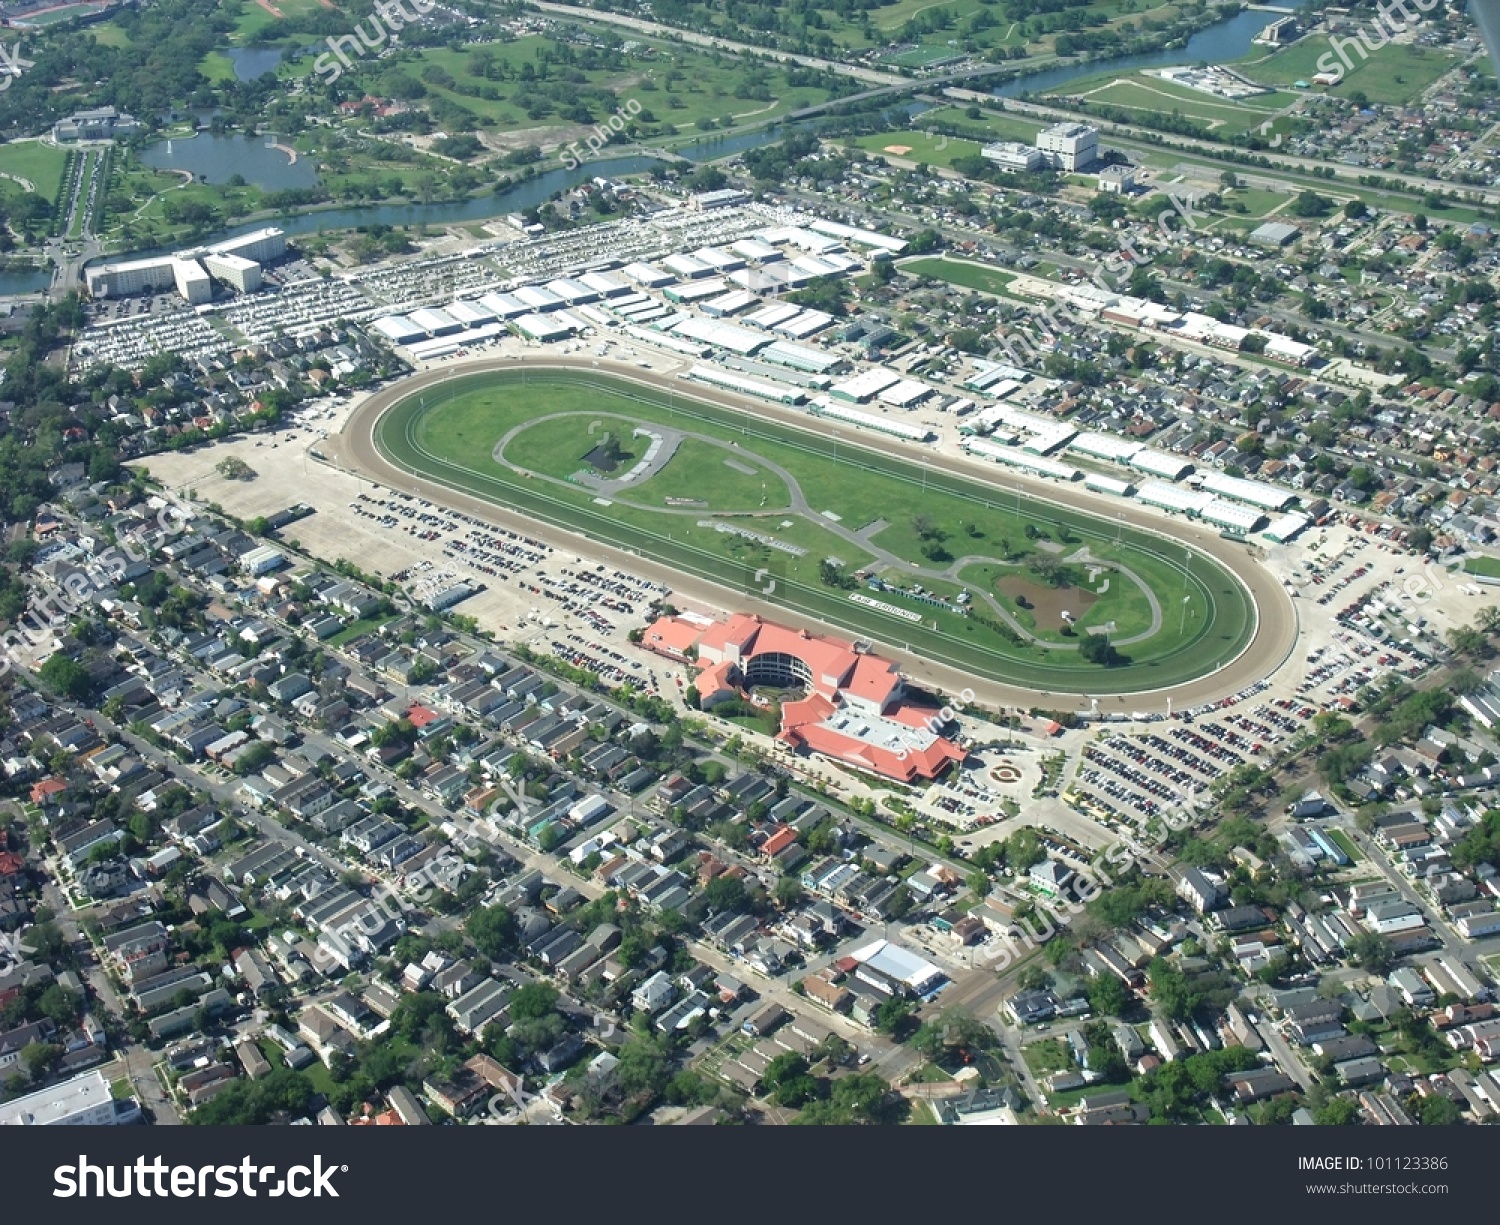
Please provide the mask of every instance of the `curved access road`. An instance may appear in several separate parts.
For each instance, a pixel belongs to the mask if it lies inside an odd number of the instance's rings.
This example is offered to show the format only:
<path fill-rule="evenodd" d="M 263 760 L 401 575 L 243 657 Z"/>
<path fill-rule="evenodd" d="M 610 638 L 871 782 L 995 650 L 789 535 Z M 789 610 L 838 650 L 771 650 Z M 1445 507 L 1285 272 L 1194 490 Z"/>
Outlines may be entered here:
<path fill-rule="evenodd" d="M 805 430 L 810 419 L 804 413 L 695 383 L 687 388 L 672 374 L 651 373 L 621 361 L 526 355 L 478 358 L 415 374 L 375 393 L 352 411 L 338 434 L 329 434 L 320 444 L 327 462 L 390 488 L 406 491 L 576 552 L 587 552 L 616 567 L 670 586 L 675 593 L 711 608 L 750 611 L 781 621 L 795 615 L 799 623 L 842 638 L 850 636 L 847 628 L 789 612 L 785 608 L 537 520 L 415 474 L 387 460 L 375 443 L 375 429 L 382 415 L 398 401 L 454 378 L 529 366 L 608 375 L 660 393 L 670 391 Z M 1149 692 L 1098 697 L 1100 714 L 1181 710 L 1239 692 L 1275 671 L 1292 652 L 1298 637 L 1297 613 L 1287 591 L 1240 546 L 1199 525 L 1169 522 L 1129 502 L 1006 471 L 1001 483 L 993 465 L 962 455 L 942 454 L 941 461 L 967 479 L 1010 493 L 1018 489 L 1028 498 L 1085 512 L 1106 521 L 1121 519 L 1131 527 L 1188 545 L 1218 562 L 1244 586 L 1257 609 L 1254 635 L 1240 655 L 1211 674 L 1183 684 Z M 1090 696 L 1033 689 L 991 681 L 917 656 L 888 640 L 874 643 L 880 653 L 896 660 L 914 682 L 951 694 L 970 687 L 981 704 L 1002 708 L 1090 711 Z M 830 432 L 846 444 L 879 450 L 919 463 L 935 459 L 933 449 L 834 425 L 819 420 L 819 432 Z"/>

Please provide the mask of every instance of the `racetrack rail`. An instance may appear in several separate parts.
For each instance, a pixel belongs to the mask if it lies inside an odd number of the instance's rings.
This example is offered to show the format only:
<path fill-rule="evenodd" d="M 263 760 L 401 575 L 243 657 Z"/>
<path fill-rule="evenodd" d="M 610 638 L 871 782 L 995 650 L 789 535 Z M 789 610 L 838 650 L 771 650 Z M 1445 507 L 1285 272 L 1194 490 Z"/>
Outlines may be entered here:
<path fill-rule="evenodd" d="M 1170 704 L 1178 710 L 1236 692 L 1274 671 L 1296 646 L 1297 614 L 1287 591 L 1240 546 L 1194 524 L 1168 524 L 1125 501 L 1036 480 L 1007 471 L 999 482 L 994 467 L 963 456 L 935 456 L 931 450 L 889 438 L 864 435 L 819 423 L 818 435 L 836 434 L 841 444 L 872 457 L 933 464 L 971 484 L 995 490 L 997 501 L 1022 493 L 1030 500 L 1094 517 L 1106 526 L 1111 520 L 1211 557 L 1241 585 L 1255 610 L 1254 630 L 1238 655 L 1208 675 L 1167 687 L 1123 693 L 1109 693 L 1107 673 L 1100 671 L 1100 686 L 1072 692 L 1032 688 L 976 676 L 971 666 L 955 666 L 905 649 L 895 626 L 882 637 L 861 626 L 857 636 L 873 639 L 880 652 L 897 659 L 912 680 L 952 693 L 968 686 L 983 705 L 1088 711 L 1092 691 L 1103 714 L 1158 711 Z M 476 359 L 413 375 L 374 394 L 352 412 L 340 431 L 321 442 L 328 462 L 390 488 L 403 489 L 578 552 L 588 552 L 611 564 L 668 585 L 677 593 L 719 609 L 742 609 L 785 620 L 789 618 L 846 638 L 852 627 L 782 603 L 760 600 L 753 589 L 696 575 L 502 505 L 491 499 L 424 476 L 394 462 L 377 443 L 377 425 L 391 406 L 451 381 L 492 372 L 519 372 L 524 369 L 602 376 L 641 387 L 655 398 L 678 395 L 808 433 L 807 414 L 694 383 L 687 387 L 671 375 L 651 374 L 612 360 L 528 356 Z"/>

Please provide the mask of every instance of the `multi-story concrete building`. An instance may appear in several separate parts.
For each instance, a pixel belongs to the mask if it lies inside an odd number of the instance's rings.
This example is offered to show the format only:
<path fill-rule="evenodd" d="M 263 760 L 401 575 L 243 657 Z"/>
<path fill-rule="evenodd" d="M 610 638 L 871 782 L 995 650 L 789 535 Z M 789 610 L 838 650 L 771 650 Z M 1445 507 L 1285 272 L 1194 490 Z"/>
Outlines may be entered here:
<path fill-rule="evenodd" d="M 210 275 L 242 293 L 253 292 L 261 287 L 261 266 L 254 261 L 238 255 L 223 253 L 211 253 L 203 255 L 202 265 Z"/>
<path fill-rule="evenodd" d="M 1045 155 L 1051 167 L 1068 172 L 1074 172 L 1092 165 L 1098 158 L 1098 130 L 1086 125 L 1072 122 L 1064 122 L 1042 130 L 1036 136 L 1036 148 Z"/>
<path fill-rule="evenodd" d="M 132 1098 L 117 1102 L 113 1097 L 110 1084 L 102 1071 L 96 1069 L 0 1105 L 0 1126 L 113 1125 L 138 1122 L 140 1118 L 139 1104 Z"/>
<path fill-rule="evenodd" d="M 981 150 L 981 154 L 984 158 L 997 164 L 1006 170 L 1022 172 L 1033 171 L 1043 168 L 1047 163 L 1047 157 L 1041 150 L 1015 141 L 999 141 L 984 146 Z"/>

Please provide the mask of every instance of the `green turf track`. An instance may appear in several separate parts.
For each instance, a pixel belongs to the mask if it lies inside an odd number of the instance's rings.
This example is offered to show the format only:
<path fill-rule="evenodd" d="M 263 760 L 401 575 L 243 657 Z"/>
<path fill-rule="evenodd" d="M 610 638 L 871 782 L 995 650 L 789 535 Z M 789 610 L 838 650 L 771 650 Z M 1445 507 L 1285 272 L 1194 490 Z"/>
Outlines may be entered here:
<path fill-rule="evenodd" d="M 1216 561 L 1177 542 L 1056 504 L 1022 497 L 1025 517 L 1042 526 L 1064 524 L 1083 542 L 1115 554 L 1117 540 L 1134 555 L 1128 564 L 1170 579 L 1170 590 L 1157 589 L 1165 623 L 1157 638 L 1178 636 L 1172 621 L 1184 583 L 1207 617 L 1192 619 L 1180 641 L 1147 658 L 1154 640 L 1129 649 L 1134 662 L 1108 669 L 1082 662 L 1073 652 L 1015 648 L 996 649 L 858 605 L 845 593 L 778 573 L 774 558 L 767 577 L 761 561 L 746 563 L 623 520 L 613 508 L 597 506 L 584 494 L 522 477 L 492 460 L 489 448 L 465 447 L 461 455 L 436 455 L 419 443 L 445 406 L 471 394 L 517 383 L 555 393 L 546 410 L 632 415 L 730 439 L 759 439 L 804 453 L 816 466 L 835 462 L 877 478 L 944 492 L 993 510 L 1017 496 L 1012 492 L 846 442 L 836 443 L 818 433 L 812 417 L 805 431 L 708 403 L 682 391 L 658 390 L 591 371 L 491 371 L 453 378 L 400 401 L 384 413 L 374 432 L 379 451 L 398 467 L 529 516 L 792 610 L 982 677 L 1050 693 L 1110 694 L 1151 691 L 1198 679 L 1240 654 L 1254 634 L 1254 604 L 1244 586 Z M 818 483 L 788 463 L 806 490 Z M 491 446 L 511 423 L 497 424 Z M 764 593 L 768 578 L 775 578 L 775 592 Z M 1150 566 L 1136 566 L 1143 553 Z"/>

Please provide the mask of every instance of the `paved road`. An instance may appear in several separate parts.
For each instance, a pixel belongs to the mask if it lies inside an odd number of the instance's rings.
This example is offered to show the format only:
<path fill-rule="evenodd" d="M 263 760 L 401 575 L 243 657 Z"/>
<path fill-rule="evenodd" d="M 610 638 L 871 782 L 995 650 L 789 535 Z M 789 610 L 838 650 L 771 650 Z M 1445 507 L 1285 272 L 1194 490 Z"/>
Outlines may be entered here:
<path fill-rule="evenodd" d="M 338 434 L 331 434 L 318 444 L 333 465 L 390 488 L 403 490 L 576 551 L 587 551 L 617 567 L 669 585 L 674 591 L 713 607 L 742 609 L 784 619 L 788 610 L 738 590 L 689 576 L 675 569 L 546 524 L 398 468 L 379 453 L 372 434 L 381 415 L 398 400 L 460 375 L 521 367 L 594 369 L 656 390 L 683 391 L 671 375 L 648 376 L 635 367 L 601 358 L 584 367 L 577 359 L 528 356 L 524 358 L 476 358 L 420 373 L 376 393 L 353 410 Z M 993 466 L 961 456 L 942 455 L 944 467 L 997 490 L 997 496 L 1017 495 L 1121 521 L 1166 540 L 1189 544 L 1223 565 L 1249 592 L 1259 614 L 1253 639 L 1237 659 L 1199 680 L 1145 694 L 1111 696 L 1101 699 L 1101 711 L 1165 710 L 1175 702 L 1178 709 L 1237 693 L 1276 669 L 1296 646 L 1297 614 L 1285 589 L 1239 547 L 1207 529 L 1164 523 L 1154 515 L 1118 500 L 1008 472 L 1000 482 Z M 972 673 L 918 657 L 889 641 L 876 644 L 883 654 L 896 659 L 910 678 L 949 693 L 972 687 L 981 704 L 1028 708 L 1038 704 L 1088 710 L 1088 697 L 979 681 Z M 712 388 L 692 386 L 691 397 L 806 430 L 807 416 Z M 880 449 L 916 462 L 933 462 L 932 449 L 881 439 Z M 799 614 L 802 622 L 842 637 L 848 630 Z M 836 429 L 833 434 L 850 445 L 873 450 L 867 437 L 848 439 Z"/>
<path fill-rule="evenodd" d="M 948 97 L 981 104 L 1050 121 L 1084 119 L 1104 135 L 1125 136 L 1150 145 L 1206 154 L 1220 161 L 1226 151 L 1233 151 L 1231 146 L 1176 134 L 1166 134 L 1134 125 L 1120 123 L 1058 107 L 1011 99 L 999 100 L 987 92 L 949 88 L 943 91 Z M 1370 172 L 1364 168 L 1277 152 L 1270 166 L 1247 166 L 1242 169 L 1249 174 L 1268 174 L 1280 169 L 1306 174 L 1332 171 L 1334 179 L 1356 181 Z M 1500 191 L 1417 175 L 1383 170 L 1379 177 L 1411 192 L 1443 192 L 1457 190 L 1467 203 L 1471 195 L 1490 205 L 1500 200 Z M 1241 166 L 1225 161 L 1223 167 L 1240 175 Z M 1108 71 L 1108 63 L 1100 63 L 1101 70 Z"/>
<path fill-rule="evenodd" d="M 915 86 L 911 78 L 854 65 L 749 45 L 711 34 L 702 34 L 639 18 L 597 9 L 547 2 L 534 2 L 532 7 L 551 16 L 575 19 L 582 22 L 610 24 L 667 39 L 821 70 L 844 75 L 875 85 L 886 86 Z"/>
<path fill-rule="evenodd" d="M 144 1045 L 128 1040 L 117 1050 L 114 1065 L 104 1065 L 103 1072 L 112 1083 L 122 1078 L 129 1079 L 141 1104 L 159 1125 L 175 1125 L 180 1122 L 175 1105 L 167 1096 L 155 1071 L 156 1056 Z M 45 881 L 42 900 L 53 910 L 58 928 L 71 946 L 76 946 L 79 941 L 87 941 L 94 952 L 80 968 L 97 1001 L 105 1010 L 122 1019 L 128 1014 L 101 964 L 99 947 L 90 941 L 54 877 Z"/>
<path fill-rule="evenodd" d="M 533 7 L 552 16 L 572 18 L 587 23 L 606 23 L 673 40 L 837 73 L 875 86 L 940 91 L 948 96 L 1050 120 L 1079 120 L 1079 113 L 1053 106 L 1010 99 L 1001 101 L 988 91 L 954 88 L 955 81 L 1011 70 L 1016 65 L 997 65 L 991 68 L 918 78 L 878 71 L 859 65 L 772 50 L 620 14 L 570 5 L 539 1 Z M 1226 145 L 1107 120 L 1091 114 L 1085 118 L 1104 134 L 1123 135 L 1158 146 L 1222 156 Z M 1381 178 L 1401 184 L 1406 190 L 1423 192 L 1456 190 L 1482 198 L 1486 203 L 1500 202 L 1500 191 L 1412 174 L 1382 170 Z M 1265 173 L 1279 167 L 1307 174 L 1332 169 L 1335 178 L 1357 181 L 1367 169 L 1277 152 L 1273 167 L 1245 167 L 1246 173 Z M 1038 56 L 1023 63 L 1028 71 L 1070 61 Z M 1100 70 L 1109 70 L 1109 63 L 1103 62 Z M 1238 174 L 1241 168 L 1225 163 Z M 834 100 L 844 104 L 849 98 Z"/>
<path fill-rule="evenodd" d="M 1262 1012 L 1260 1024 L 1256 1027 L 1266 1042 L 1268 1048 L 1282 1069 L 1296 1081 L 1304 1092 L 1310 1091 L 1313 1085 L 1313 1078 L 1305 1065 L 1291 1045 L 1266 1015 Z"/>

